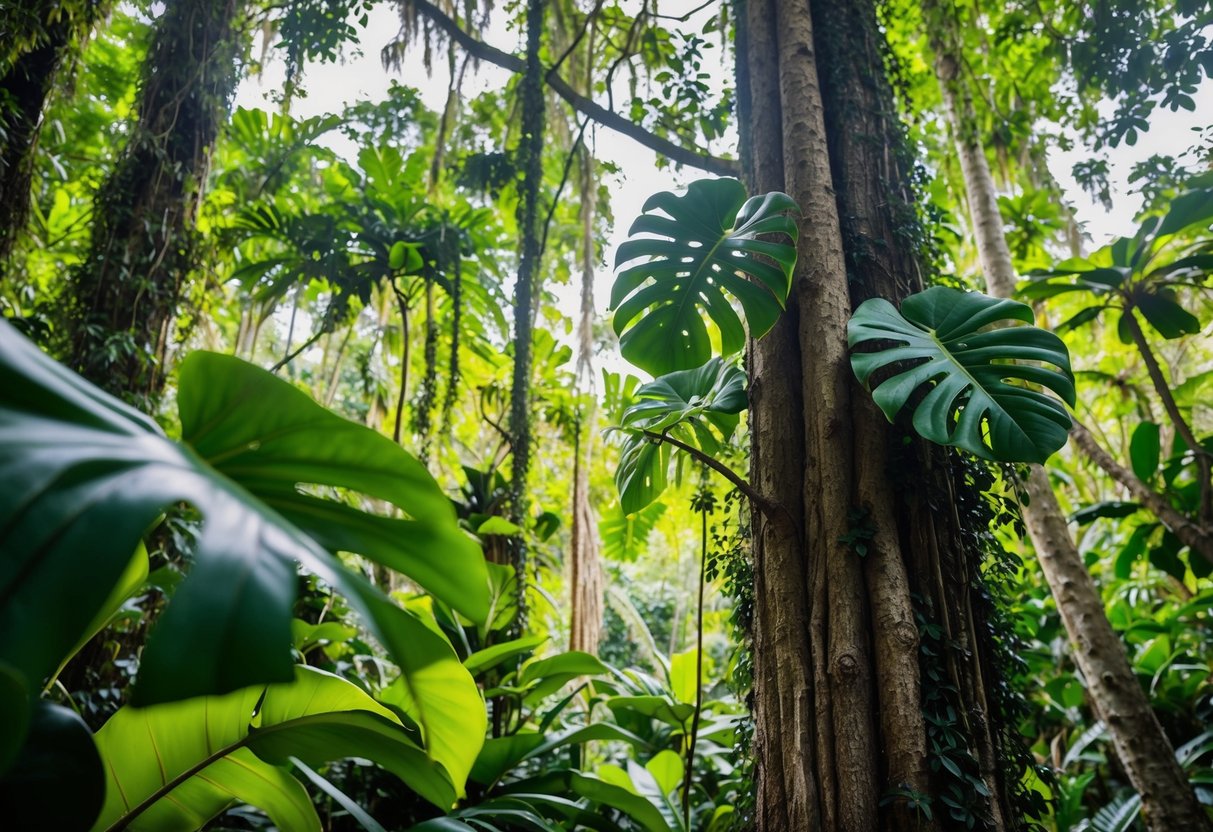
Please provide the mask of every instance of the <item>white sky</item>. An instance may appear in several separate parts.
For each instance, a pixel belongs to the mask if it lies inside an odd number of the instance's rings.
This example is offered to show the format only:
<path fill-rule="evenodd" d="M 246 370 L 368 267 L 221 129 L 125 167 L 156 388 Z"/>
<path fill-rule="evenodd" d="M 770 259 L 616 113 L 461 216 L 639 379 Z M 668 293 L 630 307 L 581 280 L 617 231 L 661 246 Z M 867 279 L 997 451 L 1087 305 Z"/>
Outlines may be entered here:
<path fill-rule="evenodd" d="M 1157 110 L 1150 129 L 1133 148 L 1123 144 L 1109 153 L 1114 208 L 1110 213 L 1092 201 L 1074 182 L 1070 172 L 1072 164 L 1092 155 L 1084 148 L 1049 153 L 1049 164 L 1091 238 L 1091 248 L 1097 248 L 1114 237 L 1131 233 L 1140 198 L 1128 196 L 1127 177 L 1134 163 L 1156 153 L 1179 154 L 1197 140 L 1194 130 L 1208 125 L 1213 109 L 1213 84 L 1204 83 L 1196 96 L 1196 112 Z M 393 76 L 382 68 L 379 57 L 381 47 L 395 38 L 400 26 L 393 6 L 375 7 L 358 54 L 348 54 L 343 63 L 308 66 L 304 80 L 307 97 L 292 102 L 292 114 L 299 118 L 339 111 L 346 105 L 360 99 L 383 100 L 392 78 L 419 90 L 425 106 L 440 112 L 445 102 L 448 79 L 446 60 L 434 60 L 434 74 L 428 77 L 422 65 L 420 49 L 415 49 L 404 71 Z M 604 316 L 612 275 L 610 268 L 615 248 L 626 238 L 626 230 L 650 193 L 676 188 L 707 173 L 688 169 L 656 168 L 654 152 L 619 134 L 592 124 L 587 136 L 598 159 L 616 162 L 622 172 L 611 186 L 612 208 L 617 223 L 606 239 L 606 265 L 596 277 L 596 304 Z M 270 94 L 283 88 L 283 65 L 272 62 L 262 77 L 245 79 L 237 94 L 236 105 L 274 110 Z M 470 66 L 463 89 L 467 97 L 504 86 L 510 73 L 483 62 L 475 74 Z M 493 28 L 484 34 L 484 40 L 505 51 L 521 52 L 520 33 L 507 30 L 500 13 Z M 562 311 L 573 318 L 578 307 L 576 282 L 556 289 Z M 705 58 L 723 62 L 716 67 L 704 67 L 719 77 L 732 72 L 718 46 L 705 52 Z M 352 157 L 356 149 L 334 132 L 325 138 L 334 148 Z M 674 14 L 698 4 L 692 1 L 678 0 L 662 11 Z"/>

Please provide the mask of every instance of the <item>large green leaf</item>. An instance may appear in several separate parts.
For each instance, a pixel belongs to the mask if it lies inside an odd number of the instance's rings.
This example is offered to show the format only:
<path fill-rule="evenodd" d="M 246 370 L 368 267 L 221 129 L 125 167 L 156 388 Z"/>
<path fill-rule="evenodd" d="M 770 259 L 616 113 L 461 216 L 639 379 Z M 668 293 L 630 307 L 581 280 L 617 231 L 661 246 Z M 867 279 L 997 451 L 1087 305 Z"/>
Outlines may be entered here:
<path fill-rule="evenodd" d="M 80 716 L 70 709 L 39 700 L 32 712 L 25 743 L 15 764 L 0 781 L 0 805 L 4 806 L 5 827 L 17 830 L 67 830 L 86 829 L 93 823 L 101 809 L 104 796 L 104 771 L 91 732 Z M 10 703 L 16 709 L 20 709 L 24 703 Z"/>
<path fill-rule="evenodd" d="M 312 765 L 352 756 L 370 759 L 397 775 L 422 797 L 445 809 L 453 803 L 456 794 L 445 772 L 412 742 L 398 718 L 352 683 L 314 668 L 296 667 L 296 681 L 143 708 L 122 707 L 95 736 L 107 773 L 106 801 L 94 831 L 118 827 L 155 832 L 195 830 L 236 801 L 262 808 L 278 828 L 288 832 L 322 828 L 304 788 L 286 769 L 292 756 Z"/>
<path fill-rule="evenodd" d="M 325 537 L 357 536 L 369 517 L 339 503 L 321 519 L 307 513 L 323 500 L 293 490 L 297 484 L 352 489 L 390 502 L 406 512 L 421 540 L 437 547 L 431 551 L 402 538 L 391 565 L 408 567 L 470 616 L 482 618 L 487 611 L 487 577 L 474 543 L 457 529 L 452 509 L 439 487 L 410 455 L 372 431 L 327 412 L 289 384 L 235 358 L 197 353 L 182 364 L 179 398 L 185 443 L 170 442 L 153 422 L 50 360 L 5 323 L 0 321 L 0 479 L 7 484 L 0 501 L 0 658 L 23 675 L 32 691 L 60 664 L 103 609 L 145 532 L 172 506 L 188 502 L 204 519 L 189 574 L 166 609 L 143 654 L 134 697 L 143 705 L 292 679 L 290 622 L 298 562 L 342 592 L 402 667 L 408 665 L 409 637 L 398 632 L 404 614 L 306 532 Z"/>
<path fill-rule="evenodd" d="M 459 661 L 453 649 L 431 618 L 428 623 L 410 613 L 400 617 L 400 633 L 407 658 L 401 665 L 401 675 L 380 694 L 381 700 L 408 715 L 421 729 L 427 752 L 446 769 L 455 784 L 458 798 L 464 796 L 464 784 L 481 748 L 487 728 L 487 715 L 484 702 L 470 672 Z"/>
<path fill-rule="evenodd" d="M 674 455 L 670 445 L 645 434 L 668 435 L 714 458 L 731 436 L 739 421 L 738 414 L 747 407 L 745 374 L 740 368 L 717 357 L 694 369 L 677 371 L 659 377 L 635 391 L 639 400 L 625 411 L 619 429 L 627 434 L 622 447 L 616 477 L 622 512 L 632 515 L 650 505 L 664 490 L 668 481 L 668 465 Z"/>
<path fill-rule="evenodd" d="M 936 443 L 958 446 L 982 458 L 1008 462 L 1042 462 L 1065 443 L 1071 423 L 1064 405 L 1035 387 L 1049 388 L 1073 407 L 1075 393 L 1068 352 L 1058 336 L 1032 326 L 994 326 L 1010 321 L 1033 322 L 1032 309 L 1021 303 L 935 286 L 905 299 L 900 312 L 885 299 L 872 299 L 859 306 L 848 325 L 848 342 L 852 348 L 874 342 L 896 345 L 870 352 L 852 352 L 852 366 L 860 382 L 871 389 L 875 400 L 890 421 L 925 387 L 925 395 L 914 406 L 913 427 L 924 437 Z M 1054 364 L 1056 371 L 1038 364 Z"/>
<path fill-rule="evenodd" d="M 620 504 L 613 503 L 603 511 L 598 527 L 602 548 L 602 555 L 606 560 L 634 562 L 644 550 L 650 533 L 664 514 L 667 507 L 663 502 L 652 502 L 638 512 L 626 513 Z"/>
<path fill-rule="evenodd" d="M 634 237 L 618 247 L 616 269 L 639 258 L 645 261 L 620 270 L 611 294 L 615 331 L 619 336 L 623 357 L 654 375 L 701 366 L 712 356 L 711 339 L 703 316 L 711 320 L 719 331 L 722 354 L 729 355 L 742 351 L 747 326 L 752 337 L 760 337 L 773 326 L 788 296 L 796 255 L 795 246 L 763 238 L 776 233 L 797 240 L 797 224 L 784 212 L 798 212 L 795 202 L 783 193 L 771 193 L 746 200 L 744 188 L 736 179 L 702 179 L 690 184 L 683 196 L 664 191 L 649 198 L 629 232 Z M 739 302 L 746 318 L 744 327 L 728 296 Z"/>

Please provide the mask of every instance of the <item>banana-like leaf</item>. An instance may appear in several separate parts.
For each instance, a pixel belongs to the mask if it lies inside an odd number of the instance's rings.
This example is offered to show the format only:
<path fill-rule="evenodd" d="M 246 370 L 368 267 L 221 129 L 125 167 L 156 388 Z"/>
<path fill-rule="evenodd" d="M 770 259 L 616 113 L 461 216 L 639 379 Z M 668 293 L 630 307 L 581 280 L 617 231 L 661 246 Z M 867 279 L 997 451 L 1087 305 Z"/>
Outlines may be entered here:
<path fill-rule="evenodd" d="M 720 452 L 723 443 L 729 440 L 739 421 L 738 414 L 747 407 L 745 374 L 740 368 L 717 357 L 694 369 L 672 372 L 640 387 L 635 393 L 640 400 L 625 411 L 619 430 L 626 434 L 616 474 L 621 509 L 624 514 L 633 514 L 651 504 L 664 490 L 668 482 L 669 463 L 673 457 L 672 446 L 645 434 L 665 434 L 713 456 Z"/>
<path fill-rule="evenodd" d="M 735 178 L 697 180 L 681 196 L 665 191 L 650 197 L 628 233 L 634 237 L 618 247 L 616 269 L 639 258 L 645 261 L 619 270 L 611 295 L 615 331 L 620 336 L 621 352 L 628 361 L 655 375 L 702 366 L 713 354 L 705 314 L 719 330 L 722 354 L 731 355 L 743 350 L 747 326 L 752 337 L 760 337 L 770 329 L 785 305 L 796 257 L 797 224 L 786 212 L 799 212 L 795 202 L 784 193 L 771 193 L 746 200 L 744 188 Z M 728 296 L 739 302 L 746 318 L 744 327 Z M 792 245 L 763 238 L 777 233 L 791 238 Z"/>
<path fill-rule="evenodd" d="M 28 690 L 35 690 L 83 636 L 119 580 L 141 538 L 169 507 L 184 502 L 199 510 L 204 521 L 189 573 L 155 628 L 143 656 L 134 696 L 140 704 L 152 704 L 293 678 L 290 625 L 298 562 L 343 593 L 402 668 L 410 665 L 410 617 L 323 548 L 355 548 L 403 570 L 469 617 L 481 621 L 488 612 L 487 572 L 475 543 L 458 529 L 451 504 L 416 459 L 384 437 L 326 411 L 288 383 L 235 358 L 196 352 L 181 365 L 179 397 L 184 442 L 171 442 L 150 419 L 109 396 L 46 357 L 5 322 L 0 324 L 0 479 L 6 483 L 0 501 L 0 657 L 25 677 Z M 409 515 L 407 520 L 387 521 L 295 489 L 296 484 L 349 489 L 392 503 Z M 375 524 L 389 521 L 397 535 L 393 545 Z"/>
<path fill-rule="evenodd" d="M 283 832 L 309 832 L 322 827 L 304 787 L 288 770 L 291 757 L 311 766 L 353 756 L 370 759 L 397 775 L 421 796 L 443 809 L 451 807 L 456 793 L 445 771 L 411 740 L 400 719 L 353 684 L 323 671 L 302 666 L 295 668 L 295 681 L 143 708 L 122 707 L 95 735 L 107 776 L 106 800 L 94 832 L 118 827 L 151 832 L 187 832 L 199 827 L 237 801 L 261 808 Z"/>
<path fill-rule="evenodd" d="M 651 531 L 664 514 L 667 508 L 665 504 L 660 502 L 652 502 L 638 512 L 626 513 L 618 503 L 612 503 L 603 513 L 598 525 L 598 530 L 602 545 L 602 555 L 606 560 L 634 562 L 644 551 Z"/>
<path fill-rule="evenodd" d="M 957 446 L 981 458 L 1009 462 L 1041 462 L 1065 444 L 1071 422 L 1064 405 L 1035 387 L 1048 388 L 1073 407 L 1075 392 L 1068 352 L 1058 336 L 1030 325 L 1035 318 L 1027 305 L 945 287 L 934 287 L 905 299 L 900 312 L 885 299 L 872 299 L 859 306 L 847 327 L 850 347 L 892 341 L 895 345 L 869 352 L 852 352 L 851 364 L 859 380 L 872 391 L 874 399 L 891 421 L 910 401 L 924 387 L 927 393 L 914 406 L 913 426 L 920 435 L 936 443 Z M 994 326 L 1009 321 L 1023 321 L 1029 326 Z"/>

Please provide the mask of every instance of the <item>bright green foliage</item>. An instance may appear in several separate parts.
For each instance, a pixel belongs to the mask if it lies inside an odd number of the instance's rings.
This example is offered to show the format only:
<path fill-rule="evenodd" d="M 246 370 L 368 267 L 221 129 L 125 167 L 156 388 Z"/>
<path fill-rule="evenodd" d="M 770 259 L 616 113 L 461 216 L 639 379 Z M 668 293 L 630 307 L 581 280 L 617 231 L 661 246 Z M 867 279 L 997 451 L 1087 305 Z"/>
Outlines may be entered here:
<path fill-rule="evenodd" d="M 182 365 L 179 399 L 184 443 L 170 442 L 149 419 L 97 390 L 50 360 L 5 324 L 0 325 L 0 379 L 12 396 L 0 412 L 0 469 L 10 484 L 0 504 L 6 569 L 0 576 L 0 658 L 22 674 L 29 689 L 42 684 L 87 632 L 127 567 L 142 535 L 174 504 L 187 501 L 205 517 L 190 571 L 154 632 L 143 657 L 136 698 L 149 704 L 293 678 L 290 623 L 297 561 L 344 593 L 401 667 L 444 661 L 457 665 L 446 641 L 341 565 L 324 546 L 356 548 L 408 573 L 476 621 L 487 615 L 487 579 L 475 543 L 456 528 L 453 509 L 431 478 L 409 454 L 374 432 L 330 414 L 288 384 L 234 358 L 197 353 Z M 390 502 L 412 516 L 404 521 L 369 515 L 339 501 L 301 492 L 296 484 L 356 491 Z"/>
<path fill-rule="evenodd" d="M 848 341 L 852 348 L 874 341 L 896 341 L 896 347 L 852 354 L 852 365 L 861 384 L 874 387 L 872 396 L 891 422 L 922 386 L 930 386 L 929 392 L 914 407 L 914 429 L 930 441 L 959 447 L 982 458 L 1008 462 L 1041 462 L 1065 444 L 1071 422 L 1062 404 L 1030 385 L 1047 387 L 1073 407 L 1075 393 L 1068 352 L 1058 336 L 1032 326 L 990 326 L 1016 320 L 1032 324 L 1032 309 L 1020 303 L 944 287 L 934 287 L 905 299 L 900 312 L 887 301 L 876 297 L 859 306 L 848 325 Z M 1052 363 L 1058 370 L 1039 366 L 1036 362 Z M 907 369 L 900 362 L 916 362 Z"/>
<path fill-rule="evenodd" d="M 1019 291 L 1024 297 L 1035 300 L 1076 292 L 1089 294 L 1097 303 L 1080 310 L 1061 325 L 1058 330 L 1072 329 L 1096 320 L 1107 307 L 1121 310 L 1118 331 L 1124 343 L 1133 341 L 1128 317 L 1136 311 L 1166 340 L 1200 333 L 1201 322 L 1185 305 L 1185 292 L 1191 289 L 1206 289 L 1208 275 L 1213 272 L 1213 240 L 1208 231 L 1213 219 L 1213 189 L 1197 189 L 1175 198 L 1164 215 L 1148 217 L 1132 238 L 1120 238 L 1085 258 L 1069 258 L 1051 269 L 1034 272 L 1031 281 Z"/>
<path fill-rule="evenodd" d="M 294 682 L 143 708 L 123 708 L 95 735 L 107 772 L 106 804 L 93 829 L 104 830 L 123 823 L 130 829 L 166 832 L 195 830 L 234 802 L 248 803 L 264 810 L 280 830 L 320 830 L 320 822 L 303 787 L 286 769 L 292 756 L 312 765 L 351 756 L 366 757 L 387 768 L 429 801 L 444 809 L 452 804 L 456 793 L 446 773 L 412 741 L 400 719 L 349 681 L 312 668 L 297 667 Z"/>
<path fill-rule="evenodd" d="M 672 446 L 659 437 L 668 436 L 714 457 L 733 434 L 739 420 L 738 414 L 747 407 L 745 374 L 740 368 L 718 357 L 694 369 L 672 372 L 638 388 L 635 395 L 640 400 L 626 410 L 619 429 L 627 433 L 616 474 L 616 482 L 623 514 L 633 514 L 650 505 L 667 488 Z"/>
<path fill-rule="evenodd" d="M 667 506 L 660 501 L 651 503 L 639 511 L 631 513 L 625 512 L 619 504 L 615 503 L 602 513 L 598 528 L 604 558 L 613 561 L 635 561 L 643 551 L 650 532 L 665 513 Z"/>
<path fill-rule="evenodd" d="M 621 352 L 628 361 L 655 375 L 694 368 L 704 364 L 714 352 L 704 315 L 716 325 L 720 338 L 720 353 L 727 356 L 741 352 L 747 332 L 725 293 L 740 302 L 751 337 L 758 338 L 772 328 L 789 294 L 796 254 L 794 246 L 761 239 L 764 235 L 783 234 L 795 242 L 798 232 L 795 220 L 785 214 L 799 209 L 785 193 L 771 193 L 746 200 L 744 187 L 734 178 L 694 181 L 682 196 L 666 191 L 651 196 L 628 233 L 654 236 L 634 237 L 618 247 L 616 268 L 643 257 L 646 261 L 620 270 L 611 293 L 615 332 L 620 336 Z"/>

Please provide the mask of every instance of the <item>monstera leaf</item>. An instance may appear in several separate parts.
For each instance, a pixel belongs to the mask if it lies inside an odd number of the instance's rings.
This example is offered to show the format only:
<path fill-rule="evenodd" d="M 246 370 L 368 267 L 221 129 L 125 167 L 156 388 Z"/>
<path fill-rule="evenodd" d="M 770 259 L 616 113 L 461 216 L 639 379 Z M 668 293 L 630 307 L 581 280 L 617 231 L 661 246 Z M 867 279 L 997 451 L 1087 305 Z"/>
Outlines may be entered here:
<path fill-rule="evenodd" d="M 384 437 L 325 410 L 289 384 L 249 364 L 227 356 L 197 352 L 182 362 L 178 396 L 183 442 L 170 441 L 151 420 L 104 393 L 46 357 L 5 323 L 0 324 L 0 480 L 7 484 L 0 492 L 0 665 L 7 664 L 31 693 L 39 690 L 107 606 L 143 536 L 171 508 L 184 502 L 198 511 L 203 521 L 188 574 L 154 629 L 142 658 L 134 696 L 139 704 L 152 704 L 294 678 L 290 649 L 297 562 L 344 594 L 402 669 L 414 666 L 411 656 L 422 626 L 334 556 L 337 550 L 355 551 L 402 570 L 473 620 L 483 620 L 488 610 L 487 572 L 476 544 L 457 528 L 452 505 L 418 461 Z M 365 514 L 340 500 L 319 496 L 318 486 L 329 495 L 355 491 L 388 502 L 406 514 L 404 519 Z M 460 667 L 452 648 L 440 638 L 447 653 L 441 660 Z M 19 724 L 20 715 L 7 712 L 4 725 Z M 423 662 L 436 661 L 428 647 Z M 461 683 L 475 692 L 469 675 Z"/>
<path fill-rule="evenodd" d="M 652 435 L 668 436 L 712 456 L 717 455 L 738 424 L 738 414 L 747 407 L 745 374 L 740 368 L 719 358 L 714 358 L 701 367 L 667 374 L 637 389 L 639 401 L 625 411 L 619 430 L 626 434 L 616 475 L 622 513 L 631 515 L 651 504 L 667 487 L 672 445 Z"/>
<path fill-rule="evenodd" d="M 1049 388 L 1073 407 L 1075 393 L 1068 352 L 1057 335 L 1030 326 L 990 326 L 1009 321 L 1033 322 L 1033 311 L 1024 304 L 944 287 L 935 287 L 905 299 L 900 312 L 885 299 L 872 299 L 859 306 L 848 325 L 848 342 L 852 348 L 874 342 L 895 342 L 894 346 L 852 354 L 852 366 L 860 382 L 872 389 L 874 399 L 891 421 L 923 387 L 927 391 L 914 407 L 913 426 L 922 436 L 936 443 L 957 446 L 981 458 L 1009 462 L 1042 462 L 1065 443 L 1071 423 L 1065 407 L 1033 385 Z M 1038 366 L 1037 361 L 1056 366 L 1056 370 Z"/>
<path fill-rule="evenodd" d="M 736 179 L 707 179 L 693 182 L 682 196 L 663 191 L 649 198 L 630 230 L 630 235 L 653 235 L 631 239 L 618 247 L 616 268 L 643 257 L 644 261 L 619 271 L 611 294 L 615 331 L 620 337 L 622 355 L 630 362 L 655 375 L 698 367 L 713 355 L 705 314 L 719 329 L 722 355 L 731 355 L 743 350 L 746 332 L 728 296 L 740 303 L 750 335 L 756 338 L 768 332 L 785 305 L 796 257 L 797 225 L 785 212 L 799 210 L 793 200 L 783 193 L 771 193 L 746 200 L 744 188 Z M 778 233 L 791 238 L 793 245 L 759 238 Z"/>
<path fill-rule="evenodd" d="M 322 827 L 303 785 L 291 775 L 286 764 L 294 757 L 310 766 L 348 757 L 370 758 L 395 774 L 421 796 L 445 810 L 455 801 L 455 791 L 445 772 L 411 741 L 400 719 L 352 683 L 314 668 L 296 667 L 293 683 L 253 687 L 220 696 L 203 697 L 144 708 L 122 707 L 95 736 L 106 772 L 106 800 L 93 830 L 121 829 L 189 832 L 200 827 L 236 801 L 262 808 L 279 829 L 304 832 Z"/>

